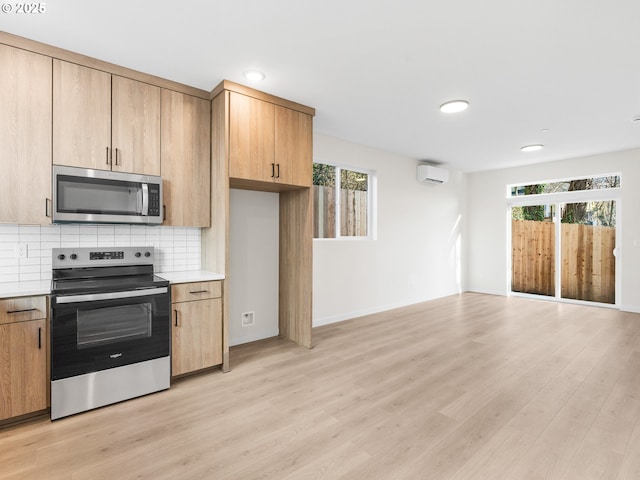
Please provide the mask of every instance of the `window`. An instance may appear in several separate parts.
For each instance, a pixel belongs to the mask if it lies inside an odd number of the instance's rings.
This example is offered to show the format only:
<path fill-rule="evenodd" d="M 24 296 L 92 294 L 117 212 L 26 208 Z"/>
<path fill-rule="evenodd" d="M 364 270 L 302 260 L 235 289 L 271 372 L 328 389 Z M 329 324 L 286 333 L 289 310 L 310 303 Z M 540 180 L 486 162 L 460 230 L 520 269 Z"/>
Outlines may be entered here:
<path fill-rule="evenodd" d="M 509 196 L 514 197 L 543 194 L 558 193 L 575 191 L 598 190 L 616 188 L 620 188 L 620 174 L 613 175 L 573 179 L 556 181 L 542 182 L 534 184 L 518 185 L 513 185 L 509 187 L 510 191 Z"/>
<path fill-rule="evenodd" d="M 314 213 L 314 238 L 373 238 L 372 194 L 375 184 L 375 177 L 374 172 L 319 163 L 313 163 Z"/>

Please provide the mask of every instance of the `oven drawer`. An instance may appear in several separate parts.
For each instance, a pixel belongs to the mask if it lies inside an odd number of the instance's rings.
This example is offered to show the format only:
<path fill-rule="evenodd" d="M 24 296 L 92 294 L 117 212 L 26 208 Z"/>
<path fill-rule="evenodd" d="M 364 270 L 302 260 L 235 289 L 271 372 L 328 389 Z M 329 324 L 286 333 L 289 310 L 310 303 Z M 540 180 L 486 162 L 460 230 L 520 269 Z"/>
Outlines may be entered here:
<path fill-rule="evenodd" d="M 172 303 L 217 298 L 222 296 L 222 281 L 209 281 L 207 282 L 176 284 L 171 286 Z"/>
<path fill-rule="evenodd" d="M 32 297 L 19 297 L 0 300 L 0 324 L 20 322 L 47 318 L 46 296 L 34 296 Z"/>

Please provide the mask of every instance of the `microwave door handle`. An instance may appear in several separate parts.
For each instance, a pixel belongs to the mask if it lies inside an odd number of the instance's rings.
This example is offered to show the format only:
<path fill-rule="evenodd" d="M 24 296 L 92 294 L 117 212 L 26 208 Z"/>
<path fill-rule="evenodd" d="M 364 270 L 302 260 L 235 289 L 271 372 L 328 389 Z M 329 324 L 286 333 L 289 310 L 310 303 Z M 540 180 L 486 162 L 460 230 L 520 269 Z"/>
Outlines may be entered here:
<path fill-rule="evenodd" d="M 141 215 L 144 216 L 148 216 L 149 202 L 149 191 L 148 184 L 143 182 L 142 187 L 142 206 Z"/>

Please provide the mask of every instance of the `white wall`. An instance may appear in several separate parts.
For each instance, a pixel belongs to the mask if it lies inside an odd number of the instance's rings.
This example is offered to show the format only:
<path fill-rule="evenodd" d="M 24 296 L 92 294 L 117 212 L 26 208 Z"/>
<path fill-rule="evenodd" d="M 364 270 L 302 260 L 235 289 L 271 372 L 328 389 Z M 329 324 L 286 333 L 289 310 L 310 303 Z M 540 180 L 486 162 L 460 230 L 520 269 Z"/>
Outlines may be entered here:
<path fill-rule="evenodd" d="M 622 174 L 622 198 L 618 205 L 619 209 L 618 224 L 621 237 L 619 254 L 621 258 L 621 309 L 640 312 L 640 247 L 634 247 L 634 240 L 640 245 L 640 156 L 640 150 L 631 150 L 534 165 L 469 174 L 468 178 L 469 194 L 469 218 L 468 229 L 470 241 L 468 245 L 468 290 L 503 295 L 508 294 L 507 263 L 507 240 L 506 185 L 511 184 L 618 172 Z"/>
<path fill-rule="evenodd" d="M 228 274 L 226 283 L 229 290 L 229 342 L 232 346 L 278 335 L 279 331 L 278 323 L 279 215 L 279 197 L 277 193 L 272 193 L 230 189 L 229 265 Z M 241 315 L 245 312 L 254 312 L 255 326 L 242 327 Z"/>
<path fill-rule="evenodd" d="M 466 175 L 456 171 L 450 171 L 450 181 L 443 185 L 421 184 L 416 181 L 416 160 L 400 156 L 326 136 L 314 134 L 314 162 L 339 164 L 375 170 L 377 174 L 378 240 L 314 240 L 313 253 L 313 322 L 315 326 L 457 293 L 463 290 L 462 252 L 465 241 L 466 203 Z"/>

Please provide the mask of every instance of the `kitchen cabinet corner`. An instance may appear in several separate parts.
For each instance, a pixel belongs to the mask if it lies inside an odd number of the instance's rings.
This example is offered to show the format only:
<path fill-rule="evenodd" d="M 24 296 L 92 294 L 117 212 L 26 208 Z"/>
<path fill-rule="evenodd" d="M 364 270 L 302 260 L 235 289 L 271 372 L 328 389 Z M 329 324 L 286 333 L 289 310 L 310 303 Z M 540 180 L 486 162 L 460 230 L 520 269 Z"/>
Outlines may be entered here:
<path fill-rule="evenodd" d="M 45 296 L 0 300 L 0 421 L 40 411 L 46 409 L 48 404 L 47 341 L 47 302 Z"/>
<path fill-rule="evenodd" d="M 48 202 L 51 197 L 51 157 L 52 141 L 51 136 L 52 86 L 52 58 L 5 45 L 0 45 L 0 126 L 0 159 L 3 175 L 0 175 L 0 223 L 31 224 L 48 224 L 51 220 L 47 216 Z"/>
<path fill-rule="evenodd" d="M 217 281 L 172 285 L 172 377 L 178 376 L 222 364 L 222 281 Z"/>
<path fill-rule="evenodd" d="M 184 226 L 207 227 L 211 225 L 211 176 L 210 123 L 211 109 L 209 101 L 172 91 L 163 88 L 161 98 L 162 111 L 161 120 L 161 169 L 166 217 L 164 224 L 170 226 Z"/>

